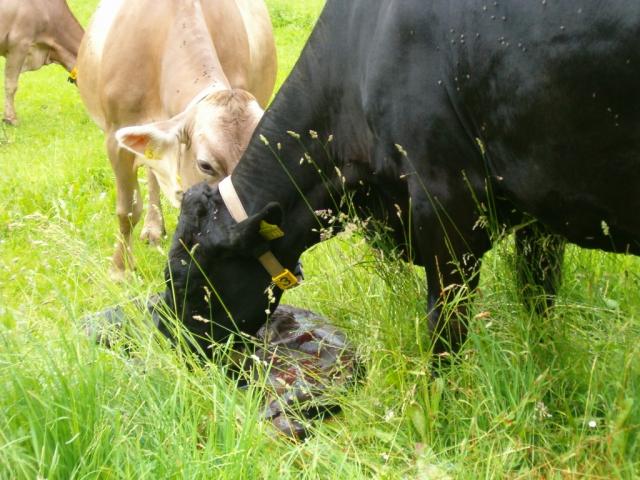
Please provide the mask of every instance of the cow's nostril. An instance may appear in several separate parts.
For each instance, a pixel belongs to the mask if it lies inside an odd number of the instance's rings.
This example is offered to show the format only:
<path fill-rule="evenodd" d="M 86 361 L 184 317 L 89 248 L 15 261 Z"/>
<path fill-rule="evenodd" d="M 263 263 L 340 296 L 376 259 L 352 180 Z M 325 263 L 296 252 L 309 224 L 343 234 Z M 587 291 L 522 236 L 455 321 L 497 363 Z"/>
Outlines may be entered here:
<path fill-rule="evenodd" d="M 216 173 L 215 169 L 213 168 L 212 164 L 204 160 L 197 160 L 197 164 L 200 171 L 205 174 L 208 175 L 215 175 Z"/>

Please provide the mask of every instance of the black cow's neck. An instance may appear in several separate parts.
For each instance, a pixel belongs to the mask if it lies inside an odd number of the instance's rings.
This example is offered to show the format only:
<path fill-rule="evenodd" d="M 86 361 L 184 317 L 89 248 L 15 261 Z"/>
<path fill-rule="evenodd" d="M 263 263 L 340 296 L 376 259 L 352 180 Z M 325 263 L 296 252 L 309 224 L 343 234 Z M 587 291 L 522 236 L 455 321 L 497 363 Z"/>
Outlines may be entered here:
<path fill-rule="evenodd" d="M 335 38 L 335 19 L 331 17 L 336 9 L 325 7 L 299 59 L 258 126 L 242 160 L 233 172 L 232 179 L 249 215 L 261 210 L 268 202 L 278 202 L 287 210 L 301 201 L 299 190 L 307 193 L 318 181 L 317 169 L 321 169 L 326 177 L 335 176 L 334 164 L 339 165 L 345 161 L 336 143 L 342 140 L 340 124 L 357 122 L 345 122 L 344 117 L 355 114 L 349 105 L 349 99 L 359 96 L 346 87 L 345 76 L 349 68 L 347 56 L 336 55 L 336 51 L 344 50 L 344 39 Z M 312 167 L 306 158 L 312 158 L 315 163 Z M 326 142 L 331 134 L 335 142 Z"/>
<path fill-rule="evenodd" d="M 277 202 L 284 211 L 284 222 L 285 239 L 278 241 L 279 259 L 288 267 L 297 260 L 304 249 L 318 240 L 313 240 L 312 228 L 317 220 L 314 214 L 315 209 L 323 209 L 331 197 L 328 192 L 317 186 L 322 184 L 318 171 L 326 172 L 325 176 L 332 182 L 335 175 L 334 168 L 329 168 L 330 161 L 327 157 L 327 153 L 331 154 L 331 143 L 327 144 L 327 120 L 315 115 L 315 107 L 310 96 L 304 96 L 298 86 L 302 83 L 289 81 L 286 90 L 280 94 L 263 119 L 243 158 L 232 175 L 232 181 L 248 216 L 258 213 L 269 203 Z M 309 131 L 318 132 L 318 138 L 311 138 Z M 287 253 L 282 257 L 283 249 Z M 308 157 L 314 160 L 310 163 Z"/>
<path fill-rule="evenodd" d="M 336 146 L 340 135 L 331 135 L 339 117 L 347 114 L 341 106 L 349 93 L 323 70 L 322 56 L 326 46 L 320 40 L 322 36 L 322 26 L 317 26 L 294 69 L 262 119 L 241 161 L 232 174 L 232 181 L 249 216 L 260 211 L 270 202 L 276 202 L 281 205 L 285 213 L 285 222 L 295 226 L 297 232 L 318 222 L 314 214 L 315 209 L 329 208 L 332 200 L 331 187 L 337 176 L 336 166 L 340 167 L 344 161 Z M 296 245 L 287 245 L 288 249 L 296 250 L 299 255 L 309 242 L 309 237 L 304 235 L 291 241 Z"/>
<path fill-rule="evenodd" d="M 343 12 L 348 6 L 331 2 L 334 8 L 326 7 L 296 65 L 261 121 L 241 161 L 232 174 L 232 181 L 249 216 L 258 213 L 270 202 L 278 202 L 285 212 L 284 228 L 287 237 L 274 245 L 275 252 L 286 257 L 282 262 L 295 261 L 304 250 L 318 241 L 319 222 L 315 211 L 330 209 L 337 212 L 341 197 L 353 187 L 367 183 L 372 135 L 367 127 L 359 81 L 360 65 L 354 63 L 343 46 L 349 43 L 346 37 L 347 26 L 336 30 L 335 23 L 351 21 Z"/>

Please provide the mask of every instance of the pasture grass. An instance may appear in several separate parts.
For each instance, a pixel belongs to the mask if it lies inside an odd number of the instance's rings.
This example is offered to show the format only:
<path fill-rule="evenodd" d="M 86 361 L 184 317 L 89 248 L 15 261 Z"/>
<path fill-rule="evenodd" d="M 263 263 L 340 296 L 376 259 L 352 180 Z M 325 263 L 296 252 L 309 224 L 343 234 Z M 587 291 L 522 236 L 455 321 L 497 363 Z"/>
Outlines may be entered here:
<path fill-rule="evenodd" d="M 60 68 L 50 67 L 22 76 L 16 105 L 21 124 L 18 128 L 0 127 L 0 474 L 1 479 L 140 478 L 302 479 L 349 478 L 431 479 L 462 478 L 636 478 L 640 473 L 640 260 L 570 247 L 565 258 L 565 280 L 551 315 L 543 319 L 529 315 L 519 303 L 511 268 L 512 240 L 502 240 L 484 260 L 480 290 L 472 300 L 469 340 L 456 361 L 432 377 L 434 360 L 430 354 L 425 315 L 425 281 L 421 270 L 367 247 L 359 232 L 341 235 L 304 253 L 306 285 L 286 294 L 284 302 L 312 309 L 330 318 L 348 333 L 365 363 L 366 374 L 358 389 L 335 394 L 344 411 L 333 419 L 312 425 L 313 435 L 305 442 L 293 443 L 276 435 L 270 426 L 258 420 L 261 402 L 256 390 L 238 391 L 219 364 L 193 365 L 141 323 L 128 354 L 95 346 L 80 328 L 81 316 L 160 289 L 168 239 L 157 249 L 135 242 L 138 271 L 126 284 L 111 284 L 107 272 L 116 230 L 113 177 L 104 153 L 101 134 L 88 118 L 75 91 Z M 291 68 L 322 4 L 320 0 L 268 0 L 276 28 L 282 81 Z M 84 25 L 96 1 L 69 0 Z M 169 230 L 173 230 L 177 212 L 167 209 Z"/>

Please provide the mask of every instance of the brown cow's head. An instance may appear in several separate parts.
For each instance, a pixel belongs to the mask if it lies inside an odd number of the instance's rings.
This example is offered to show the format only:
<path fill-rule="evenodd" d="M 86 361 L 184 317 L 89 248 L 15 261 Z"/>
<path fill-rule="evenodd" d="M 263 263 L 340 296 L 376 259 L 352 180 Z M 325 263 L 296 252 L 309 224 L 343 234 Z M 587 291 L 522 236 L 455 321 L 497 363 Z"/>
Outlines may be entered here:
<path fill-rule="evenodd" d="M 263 111 L 253 96 L 243 90 L 218 90 L 197 101 L 192 102 L 182 113 L 168 120 L 140 126 L 124 127 L 115 134 L 120 146 L 136 154 L 138 159 L 138 165 L 146 165 L 154 172 L 164 193 L 174 206 L 179 207 L 183 192 L 191 186 L 203 181 L 212 184 L 216 184 L 233 170 L 247 146 L 255 128 L 262 116 Z"/>

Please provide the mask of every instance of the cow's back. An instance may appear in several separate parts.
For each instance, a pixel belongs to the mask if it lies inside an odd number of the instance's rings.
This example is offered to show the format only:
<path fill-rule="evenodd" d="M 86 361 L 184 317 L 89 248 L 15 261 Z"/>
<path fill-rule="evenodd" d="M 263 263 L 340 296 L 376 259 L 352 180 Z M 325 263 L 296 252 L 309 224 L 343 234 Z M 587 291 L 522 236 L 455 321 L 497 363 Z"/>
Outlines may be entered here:
<path fill-rule="evenodd" d="M 128 2 L 124 0 L 103 0 L 93 15 L 80 48 L 78 63 L 78 86 L 86 107 L 95 122 L 104 130 L 108 129 L 110 124 L 117 124 L 128 119 L 121 118 L 124 112 L 131 111 L 132 122 L 148 120 L 136 117 L 136 110 L 154 115 L 151 98 L 158 89 L 154 84 L 167 24 L 172 17 L 156 18 L 168 9 L 170 2 L 160 2 L 151 9 L 143 2 Z M 147 6 L 146 15 L 140 15 Z"/>
<path fill-rule="evenodd" d="M 268 11 L 264 2 L 252 0 L 235 0 L 243 19 L 247 33 L 250 57 L 249 82 L 248 90 L 252 92 L 262 107 L 266 108 L 275 84 L 277 66 L 276 51 L 271 22 Z"/>
<path fill-rule="evenodd" d="M 178 112 L 168 112 L 160 97 L 166 94 L 168 81 L 177 84 L 171 93 L 180 98 L 177 104 L 186 106 L 197 92 L 193 85 L 202 79 L 189 77 L 182 72 L 179 62 L 173 67 L 167 59 L 167 51 L 175 46 L 166 43 L 167 32 L 173 27 L 179 7 L 188 3 L 183 0 L 160 2 L 145 0 L 130 2 L 123 0 L 102 1 L 93 17 L 81 48 L 79 64 L 79 85 L 81 94 L 93 119 L 104 129 L 137 123 L 143 123 L 169 117 Z M 247 27 L 235 0 L 211 0 L 200 3 L 210 38 L 198 40 L 202 42 L 213 41 L 219 61 L 231 87 L 245 89 L 254 94 L 264 106 L 273 87 L 272 81 L 267 95 L 257 87 L 255 63 L 259 64 L 266 55 L 262 53 L 256 61 L 252 59 Z M 184 54 L 189 56 L 191 45 L 184 46 Z"/>
<path fill-rule="evenodd" d="M 485 2 L 477 0 L 423 2 L 419 0 L 395 3 L 375 2 L 379 10 L 373 15 L 374 6 L 363 0 L 354 2 L 342 25 L 350 33 L 339 41 L 359 47 L 358 55 L 352 55 L 352 71 L 325 65 L 324 69 L 337 77 L 329 83 L 338 84 L 340 75 L 361 89 L 355 98 L 362 98 L 367 124 L 379 140 L 371 149 L 374 170 L 393 172 L 391 180 L 416 169 L 432 191 L 445 197 L 462 172 L 482 190 L 487 172 L 495 182 L 494 192 L 520 210 L 532 214 L 579 245 L 612 249 L 612 240 L 602 237 L 602 222 L 621 245 L 633 244 L 640 235 L 640 196 L 636 195 L 640 182 L 640 4 L 635 0 L 609 0 L 605 9 L 598 0 L 579 2 Z M 394 143 L 402 144 L 413 158 L 411 164 L 391 163 Z M 373 23 L 370 29 L 348 28 L 368 20 Z"/>

